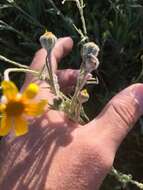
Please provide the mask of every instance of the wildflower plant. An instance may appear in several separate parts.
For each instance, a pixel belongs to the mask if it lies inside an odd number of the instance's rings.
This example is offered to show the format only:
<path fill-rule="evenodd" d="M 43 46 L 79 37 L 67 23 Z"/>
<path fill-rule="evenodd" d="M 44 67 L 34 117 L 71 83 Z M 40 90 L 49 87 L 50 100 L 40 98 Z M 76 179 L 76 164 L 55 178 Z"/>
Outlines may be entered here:
<path fill-rule="evenodd" d="M 87 117 L 83 109 L 82 104 L 86 101 L 88 100 L 89 96 L 86 90 L 83 90 L 84 87 L 87 81 L 92 78 L 92 82 L 94 81 L 96 84 L 96 80 L 93 79 L 91 73 L 94 70 L 98 68 L 99 62 L 97 56 L 98 56 L 99 48 L 94 42 L 88 42 L 83 45 L 82 48 L 81 52 L 82 62 L 80 69 L 79 75 L 77 79 L 77 83 L 75 89 L 75 91 L 73 97 L 68 97 L 60 91 L 60 86 L 59 86 L 57 77 L 53 70 L 51 60 L 51 52 L 57 40 L 56 36 L 50 32 L 46 31 L 40 38 L 40 42 L 42 47 L 47 51 L 47 55 L 45 60 L 45 64 L 42 69 L 40 73 L 40 78 L 41 80 L 45 80 L 49 85 L 52 92 L 55 96 L 55 100 L 52 102 L 56 103 L 52 105 L 52 108 L 57 109 L 63 111 L 68 115 L 70 119 L 74 120 L 76 122 L 82 122 L 87 119 Z M 57 102 L 59 102 L 58 105 L 57 107 Z M 60 101 L 55 101 L 58 100 Z"/>
<path fill-rule="evenodd" d="M 88 118 L 84 111 L 82 104 L 88 101 L 89 95 L 86 89 L 83 89 L 86 84 L 88 80 L 92 80 L 92 83 L 97 83 L 96 79 L 92 78 L 91 72 L 99 67 L 99 62 L 97 57 L 99 52 L 99 47 L 93 42 L 88 42 L 83 44 L 81 52 L 82 62 L 80 69 L 79 75 L 77 79 L 77 82 L 73 96 L 69 97 L 64 94 L 60 91 L 60 87 L 58 81 L 57 75 L 54 72 L 51 61 L 51 53 L 57 41 L 57 37 L 51 32 L 46 31 L 40 38 L 40 42 L 42 47 L 46 50 L 47 54 L 43 68 L 39 72 L 34 70 L 29 69 L 28 67 L 12 61 L 2 56 L 1 55 L 0 59 L 11 63 L 17 66 L 23 68 L 10 68 L 5 70 L 4 75 L 4 79 L 1 84 L 3 94 L 1 98 L 0 107 L 1 117 L 0 136 L 4 136 L 8 134 L 12 128 L 17 136 L 23 135 L 28 132 L 28 124 L 27 120 L 25 116 L 31 116 L 35 117 L 43 113 L 45 107 L 47 102 L 46 100 L 42 100 L 39 102 L 34 102 L 33 100 L 38 92 L 38 86 L 32 82 L 23 93 L 24 94 L 19 93 L 17 88 L 15 84 L 9 79 L 9 74 L 12 72 L 29 72 L 37 77 L 38 80 L 44 80 L 47 84 L 52 92 L 55 96 L 53 101 L 53 105 L 49 105 L 50 108 L 58 110 L 63 111 L 69 116 L 69 118 L 77 122 L 84 123 Z"/>

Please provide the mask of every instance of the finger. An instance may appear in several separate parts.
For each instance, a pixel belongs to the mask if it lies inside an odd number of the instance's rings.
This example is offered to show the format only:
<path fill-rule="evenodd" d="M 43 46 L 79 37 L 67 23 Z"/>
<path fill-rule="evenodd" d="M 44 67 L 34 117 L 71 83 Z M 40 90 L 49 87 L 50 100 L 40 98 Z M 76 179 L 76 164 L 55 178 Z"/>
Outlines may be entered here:
<path fill-rule="evenodd" d="M 79 70 L 67 69 L 63 69 L 65 70 L 58 70 L 57 73 L 59 83 L 60 87 L 61 90 L 65 93 L 69 93 L 73 91 L 77 80 L 77 78 L 79 74 Z"/>
<path fill-rule="evenodd" d="M 57 68 L 57 64 L 61 61 L 61 59 L 67 55 L 72 50 L 73 44 L 73 40 L 69 37 L 63 37 L 65 38 L 60 38 L 53 49 L 52 54 L 52 60 L 53 58 L 52 63 L 54 68 L 54 72 Z"/>
<path fill-rule="evenodd" d="M 93 130 L 99 133 L 103 143 L 115 152 L 117 151 L 118 147 L 124 138 L 128 133 L 131 129 L 132 127 L 139 118 L 143 113 L 143 84 L 134 84 L 121 92 L 111 99 L 100 114 L 94 120 L 87 124 L 88 127 L 92 127 L 97 130 Z"/>
<path fill-rule="evenodd" d="M 59 38 L 52 51 L 52 64 L 55 69 L 57 68 L 57 63 L 59 63 L 61 59 L 67 55 L 71 50 L 73 45 L 73 42 L 71 38 L 69 37 L 65 37 L 63 38 Z M 37 70 L 41 69 L 44 64 L 45 64 L 45 60 L 47 53 L 45 49 L 41 49 L 41 50 L 37 52 L 32 62 L 31 67 L 33 69 Z"/>
<path fill-rule="evenodd" d="M 65 37 L 63 38 L 59 38 L 54 48 L 53 49 L 51 57 L 52 61 L 53 68 L 54 72 L 57 68 L 57 65 L 63 57 L 67 55 L 71 50 L 73 45 L 73 42 L 71 38 L 69 37 Z M 45 60 L 47 53 L 45 49 L 40 49 L 35 55 L 32 62 L 30 66 L 31 69 L 38 70 L 38 71 L 41 70 L 41 69 L 45 63 Z M 32 76 L 31 74 L 27 74 L 26 77 L 26 82 L 28 82 L 32 80 Z"/>

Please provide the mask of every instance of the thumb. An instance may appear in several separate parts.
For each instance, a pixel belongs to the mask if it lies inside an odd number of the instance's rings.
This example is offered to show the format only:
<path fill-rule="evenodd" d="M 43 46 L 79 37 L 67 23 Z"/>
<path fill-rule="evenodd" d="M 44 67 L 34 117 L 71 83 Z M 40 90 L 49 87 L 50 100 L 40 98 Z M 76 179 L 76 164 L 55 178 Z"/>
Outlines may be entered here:
<path fill-rule="evenodd" d="M 98 131 L 102 139 L 103 144 L 107 145 L 115 151 L 115 153 L 118 148 L 118 147 L 124 138 L 128 133 L 132 127 L 139 118 L 143 113 L 143 84 L 134 84 L 119 93 L 109 101 L 101 113 L 92 121 L 88 124 L 90 127 L 94 127 L 96 132 Z"/>

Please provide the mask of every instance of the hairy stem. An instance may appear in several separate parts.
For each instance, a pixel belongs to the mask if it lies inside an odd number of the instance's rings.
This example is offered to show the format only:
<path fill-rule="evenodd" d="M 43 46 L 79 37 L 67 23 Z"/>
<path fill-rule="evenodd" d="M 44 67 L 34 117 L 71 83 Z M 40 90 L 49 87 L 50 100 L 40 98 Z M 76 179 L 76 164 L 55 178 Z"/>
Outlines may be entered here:
<path fill-rule="evenodd" d="M 34 75 L 39 76 L 39 72 L 33 70 L 27 69 L 22 68 L 24 69 L 21 68 L 19 69 L 20 68 L 9 68 L 5 70 L 4 73 L 4 80 L 8 80 L 9 82 L 9 74 L 12 72 L 19 72 L 32 73 Z"/>
<path fill-rule="evenodd" d="M 0 60 L 11 64 L 18 67 L 28 69 L 29 67 L 25 65 L 23 65 L 14 61 L 7 58 L 1 55 L 0 56 Z"/>

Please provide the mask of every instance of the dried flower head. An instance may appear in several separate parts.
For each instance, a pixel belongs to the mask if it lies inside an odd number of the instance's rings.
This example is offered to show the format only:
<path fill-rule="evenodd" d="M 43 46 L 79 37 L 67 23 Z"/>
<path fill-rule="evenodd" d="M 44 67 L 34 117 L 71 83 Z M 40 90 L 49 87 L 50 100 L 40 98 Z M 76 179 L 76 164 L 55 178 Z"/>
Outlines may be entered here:
<path fill-rule="evenodd" d="M 83 45 L 81 55 L 82 53 L 82 58 L 84 59 L 90 54 L 91 54 L 96 57 L 97 57 L 100 50 L 98 46 L 93 42 L 90 42 L 86 43 Z"/>
<path fill-rule="evenodd" d="M 98 68 L 99 64 L 98 58 L 97 57 L 100 49 L 99 48 L 94 42 L 89 42 L 85 44 L 84 44 L 82 48 L 81 54 L 83 61 L 83 62 L 85 65 L 85 69 L 87 72 L 91 72 L 96 69 Z"/>
<path fill-rule="evenodd" d="M 52 50 L 55 45 L 56 41 L 57 41 L 57 37 L 51 32 L 46 31 L 40 38 L 40 40 L 41 46 L 49 52 Z"/>
<path fill-rule="evenodd" d="M 39 90 L 38 86 L 36 84 L 32 83 L 27 87 L 23 93 L 24 94 L 19 93 L 17 88 L 13 82 L 9 81 L 3 81 L 2 84 L 3 96 L 0 103 L 0 112 L 2 116 L 2 117 L 0 121 L 0 136 L 4 136 L 8 134 L 12 128 L 13 129 L 14 129 L 16 136 L 20 136 L 23 135 L 28 132 L 28 123 L 25 116 L 31 116 L 33 117 L 38 116 L 44 112 L 44 107 L 46 106 L 47 102 L 46 100 L 41 100 L 38 102 L 33 100 L 37 94 Z"/>

